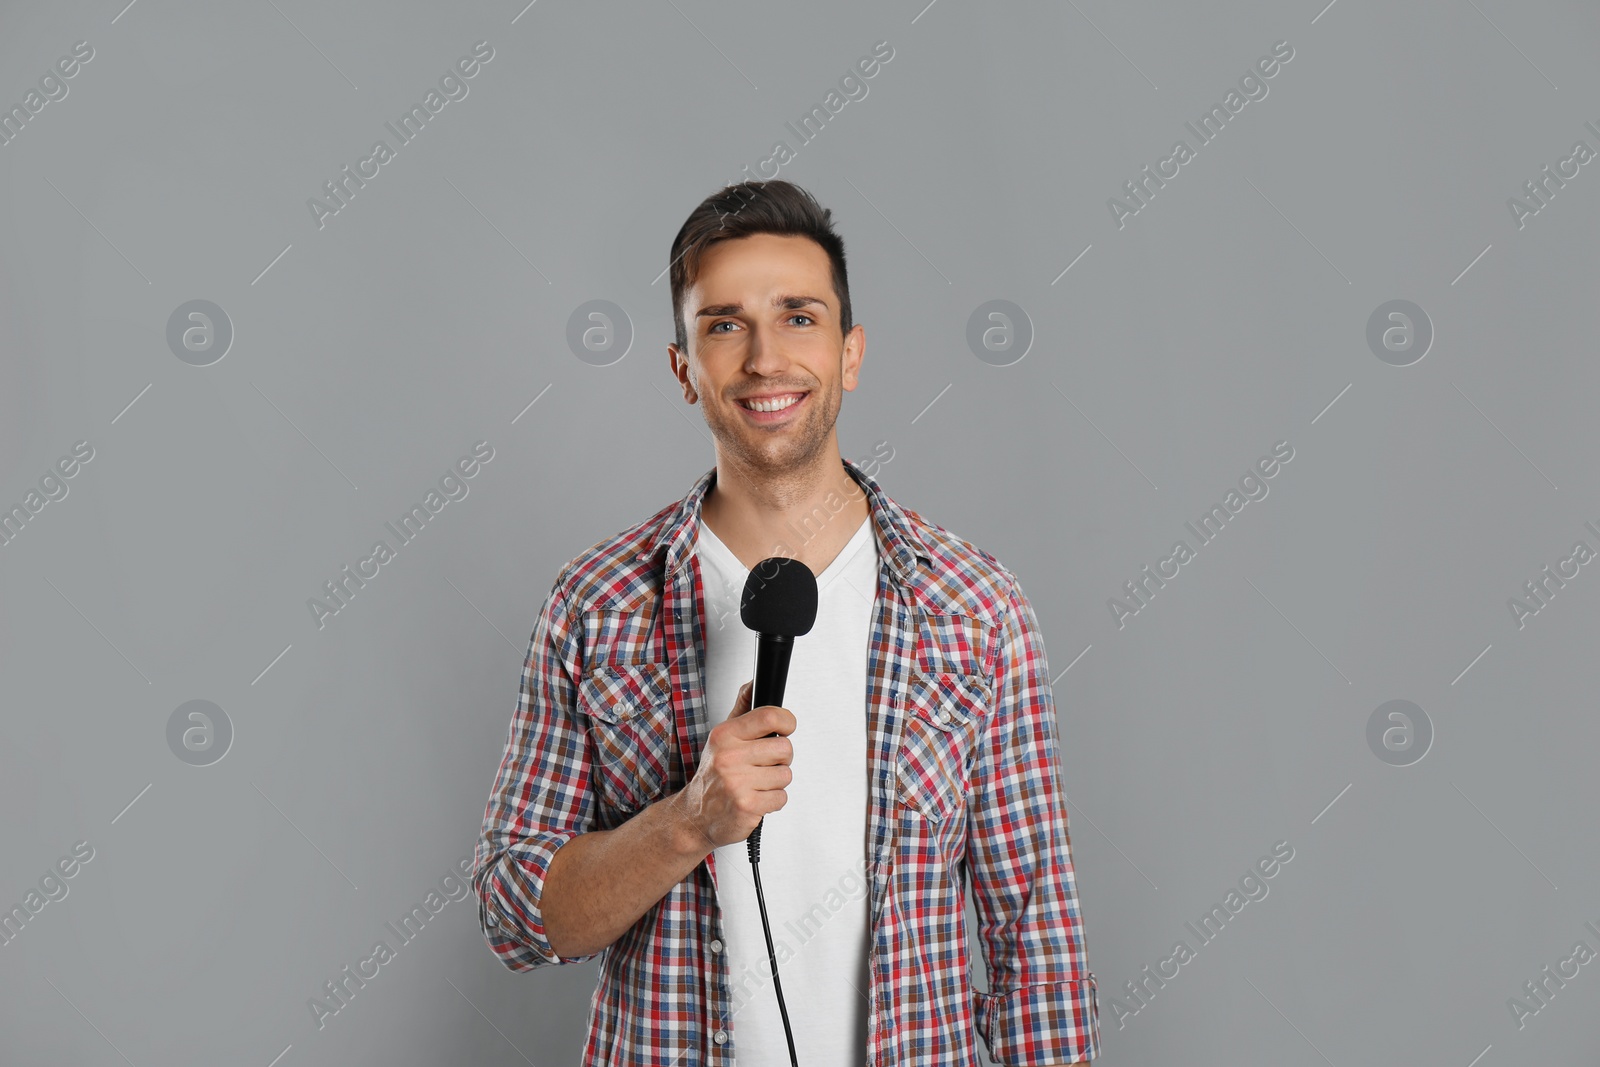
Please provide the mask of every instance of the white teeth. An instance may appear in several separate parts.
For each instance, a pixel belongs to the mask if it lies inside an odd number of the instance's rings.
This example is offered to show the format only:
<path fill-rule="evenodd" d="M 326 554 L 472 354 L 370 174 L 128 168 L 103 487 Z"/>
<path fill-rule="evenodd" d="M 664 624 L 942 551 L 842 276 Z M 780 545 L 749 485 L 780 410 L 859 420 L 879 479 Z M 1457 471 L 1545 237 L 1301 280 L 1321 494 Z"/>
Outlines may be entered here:
<path fill-rule="evenodd" d="M 800 400 L 801 396 L 797 394 L 773 400 L 753 400 L 741 401 L 742 405 L 751 410 L 762 412 L 773 412 L 785 409 Z"/>

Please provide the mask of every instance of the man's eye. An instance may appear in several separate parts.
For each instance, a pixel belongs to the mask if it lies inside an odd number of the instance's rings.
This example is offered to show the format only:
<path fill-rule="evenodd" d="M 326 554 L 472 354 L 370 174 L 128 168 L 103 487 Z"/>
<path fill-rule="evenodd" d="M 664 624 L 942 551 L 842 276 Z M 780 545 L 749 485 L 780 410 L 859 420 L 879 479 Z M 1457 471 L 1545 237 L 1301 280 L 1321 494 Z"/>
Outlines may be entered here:
<path fill-rule="evenodd" d="M 725 320 L 714 324 L 707 331 L 712 333 L 719 332 L 717 328 L 724 325 L 731 326 L 736 325 L 735 323 L 729 320 Z"/>
<path fill-rule="evenodd" d="M 791 316 L 791 322 L 795 319 L 805 319 L 809 323 L 813 321 L 809 315 L 802 313 L 797 313 Z"/>

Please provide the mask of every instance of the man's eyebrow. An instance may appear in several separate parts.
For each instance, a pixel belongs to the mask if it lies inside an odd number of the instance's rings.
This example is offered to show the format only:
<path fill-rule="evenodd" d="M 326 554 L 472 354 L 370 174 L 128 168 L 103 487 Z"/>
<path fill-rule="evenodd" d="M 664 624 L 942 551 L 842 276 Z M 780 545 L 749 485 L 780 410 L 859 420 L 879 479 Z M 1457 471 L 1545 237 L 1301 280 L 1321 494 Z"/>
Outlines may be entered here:
<path fill-rule="evenodd" d="M 772 305 L 775 309 L 795 310 L 808 306 L 815 305 L 828 308 L 827 301 L 817 297 L 805 295 L 780 295 L 774 298 Z M 738 303 L 717 305 L 709 305 L 696 313 L 696 318 L 713 317 L 736 314 L 744 310 L 743 305 Z"/>

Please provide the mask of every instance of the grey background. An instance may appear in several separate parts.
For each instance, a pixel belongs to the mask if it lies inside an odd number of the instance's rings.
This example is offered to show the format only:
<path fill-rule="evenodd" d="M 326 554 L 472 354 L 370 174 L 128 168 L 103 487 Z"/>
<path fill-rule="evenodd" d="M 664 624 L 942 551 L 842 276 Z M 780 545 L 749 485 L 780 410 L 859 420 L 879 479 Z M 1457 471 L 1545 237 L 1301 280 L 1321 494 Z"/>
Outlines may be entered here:
<path fill-rule="evenodd" d="M 708 431 L 669 381 L 668 243 L 693 205 L 785 140 L 797 153 L 780 171 L 832 208 L 846 242 L 868 357 L 838 425 L 846 456 L 893 444 L 878 479 L 894 497 L 994 553 L 1023 580 L 1048 640 L 1090 964 L 1100 981 L 1104 1064 L 1593 1064 L 1600 1049 L 1600 963 L 1590 963 L 1519 1029 L 1506 1003 L 1600 924 L 1593 660 L 1600 578 L 1590 563 L 1520 629 L 1506 602 L 1600 524 L 1593 404 L 1598 162 L 1589 164 L 1520 229 L 1506 202 L 1600 123 L 1600 15 L 1592 4 L 1495 0 L 1306 3 L 749 5 L 724 3 L 243 4 L 8 4 L 0 24 L 0 102 L 9 109 L 80 39 L 95 55 L 0 154 L 0 501 L 9 509 L 80 439 L 95 455 L 1 553 L 0 903 L 11 907 L 80 839 L 95 855 L 0 954 L 0 1060 L 44 1064 L 576 1063 L 595 965 L 512 975 L 483 945 L 471 900 L 451 904 L 319 1032 L 306 1003 L 473 848 L 538 606 L 561 562 L 679 497 L 713 461 Z M 469 487 L 321 630 L 306 604 L 481 439 L 496 450 Z M 305 205 L 481 39 L 495 51 L 468 87 L 320 230 Z M 1282 39 L 1295 53 L 1228 127 L 1120 229 L 1106 205 Z M 1106 605 L 1281 440 L 1295 457 L 1125 628 Z M 1281 839 L 1295 858 L 1136 1015 L 1124 989 Z M 1392 367 L 1366 345 L 1368 315 L 1394 298 L 1419 304 L 1436 334 L 1420 362 Z M 225 309 L 234 339 L 220 362 L 192 367 L 167 347 L 168 316 L 197 298 Z M 597 367 L 567 347 L 568 316 L 595 298 L 624 308 L 635 336 L 626 357 Z M 1393 767 L 1368 748 L 1368 717 L 1396 698 L 1423 708 L 1435 736 L 1422 761 Z M 997 367 L 967 347 L 968 315 L 990 299 L 1022 307 L 1034 333 L 1026 358 Z M 168 748 L 168 718 L 191 699 L 222 707 L 234 734 L 223 760 L 195 767 Z M 895 54 L 809 145 L 786 130 L 882 39 Z"/>

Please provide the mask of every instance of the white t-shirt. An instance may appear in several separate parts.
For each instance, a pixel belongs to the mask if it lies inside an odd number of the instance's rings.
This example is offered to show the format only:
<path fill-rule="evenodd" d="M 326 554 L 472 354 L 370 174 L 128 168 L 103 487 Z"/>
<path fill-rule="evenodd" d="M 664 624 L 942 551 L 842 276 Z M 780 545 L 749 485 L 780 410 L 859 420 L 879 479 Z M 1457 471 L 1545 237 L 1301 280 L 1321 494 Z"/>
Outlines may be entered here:
<path fill-rule="evenodd" d="M 799 1061 L 811 1067 L 859 1067 L 867 1052 L 868 995 L 867 752 L 866 676 L 869 629 L 878 579 L 879 556 L 870 516 L 818 578 L 818 613 L 812 631 L 796 639 L 781 705 L 794 713 L 792 780 L 783 809 L 767 814 L 762 825 L 760 873 L 780 979 Z M 745 840 L 715 849 L 717 885 L 730 978 L 737 1067 L 787 1067 L 789 1060 Z M 753 678 L 757 635 L 742 624 L 739 607 L 749 570 L 702 521 L 698 541 L 705 611 L 705 678 L 711 726 L 726 720 L 742 685 Z"/>

